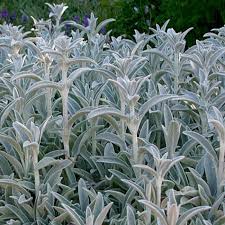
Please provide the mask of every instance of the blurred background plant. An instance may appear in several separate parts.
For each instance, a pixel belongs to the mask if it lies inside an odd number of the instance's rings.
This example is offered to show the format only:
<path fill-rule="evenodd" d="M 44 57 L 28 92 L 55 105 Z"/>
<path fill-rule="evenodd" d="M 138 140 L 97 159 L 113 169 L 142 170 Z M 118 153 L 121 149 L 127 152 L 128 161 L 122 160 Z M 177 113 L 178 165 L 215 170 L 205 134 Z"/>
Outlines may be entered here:
<path fill-rule="evenodd" d="M 78 22 L 82 22 L 86 27 L 91 13 L 92 11 L 101 20 L 112 17 L 118 21 L 112 24 L 109 28 L 112 29 L 112 34 L 116 36 L 123 34 L 130 38 L 132 36 L 134 29 L 148 33 L 149 31 L 149 26 L 154 27 L 156 23 L 161 24 L 168 19 L 170 19 L 170 27 L 172 27 L 176 30 L 185 30 L 186 26 L 195 27 L 187 39 L 188 45 L 192 45 L 196 39 L 201 39 L 202 35 L 213 28 L 223 26 L 225 22 L 225 4 L 223 0 L 219 0 L 215 1 L 211 0 L 162 0 L 164 1 L 156 0 L 64 0 L 64 3 L 70 6 L 64 16 L 65 19 L 72 19 Z M 29 16 L 31 15 L 36 18 L 46 18 L 48 15 L 48 7 L 44 4 L 46 0 L 0 0 L 0 18 L 1 22 L 5 21 L 10 22 L 16 25 L 21 24 L 27 28 L 32 27 L 32 20 Z M 61 3 L 61 0 L 49 0 L 49 3 Z M 66 29 L 71 30 L 68 25 Z"/>

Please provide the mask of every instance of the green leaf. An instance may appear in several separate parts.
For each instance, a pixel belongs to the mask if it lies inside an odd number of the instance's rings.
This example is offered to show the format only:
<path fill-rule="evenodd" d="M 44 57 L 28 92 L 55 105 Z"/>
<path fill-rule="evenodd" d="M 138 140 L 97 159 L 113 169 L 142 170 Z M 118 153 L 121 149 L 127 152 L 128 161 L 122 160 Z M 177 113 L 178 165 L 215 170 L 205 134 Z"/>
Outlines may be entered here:
<path fill-rule="evenodd" d="M 65 209 L 74 223 L 77 225 L 85 225 L 83 221 L 76 211 L 69 206 L 65 204 L 62 203 L 62 205 Z"/>
<path fill-rule="evenodd" d="M 105 220 L 107 214 L 108 214 L 109 211 L 112 206 L 113 203 L 109 203 L 108 205 L 104 207 L 97 217 L 95 221 L 94 225 L 102 225 L 104 221 L 104 218 Z"/>
<path fill-rule="evenodd" d="M 80 177 L 78 184 L 78 191 L 80 206 L 82 211 L 85 211 L 89 203 L 89 198 L 87 192 L 83 189 L 87 189 L 87 187 L 85 181 L 81 178 Z"/>
<path fill-rule="evenodd" d="M 37 91 L 41 89 L 50 88 L 58 90 L 60 92 L 62 90 L 62 86 L 59 84 L 55 82 L 49 81 L 48 81 L 42 80 L 44 81 L 40 81 L 35 83 L 27 90 L 26 95 L 27 95 L 35 91 Z"/>
<path fill-rule="evenodd" d="M 122 181 L 127 184 L 127 185 L 132 187 L 139 193 L 142 198 L 147 199 L 145 195 L 145 191 L 141 186 L 134 182 L 130 180 L 123 179 L 120 181 Z"/>
<path fill-rule="evenodd" d="M 177 146 L 179 140 L 180 134 L 180 129 L 181 125 L 176 121 L 175 120 L 171 120 L 168 125 L 169 126 L 164 129 L 164 132 L 166 144 L 168 155 L 169 159 L 170 158 L 174 157 L 175 153 L 175 150 Z"/>
<path fill-rule="evenodd" d="M 12 187 L 18 190 L 19 191 L 20 191 L 27 196 L 30 197 L 30 193 L 24 188 L 26 186 L 22 185 L 20 184 L 22 183 L 18 183 L 18 182 L 11 179 L 0 179 L 0 186 L 7 188 L 5 187 L 9 186 Z"/>
<path fill-rule="evenodd" d="M 174 158 L 170 160 L 168 160 L 162 161 L 161 166 L 160 164 L 160 168 L 161 172 L 163 178 L 169 170 L 176 164 L 180 161 L 184 159 L 186 157 L 182 156 L 179 156 Z"/>
<path fill-rule="evenodd" d="M 134 212 L 131 206 L 129 204 L 127 207 L 127 225 L 136 225 L 136 221 Z"/>
<path fill-rule="evenodd" d="M 143 53 L 154 54 L 160 57 L 166 62 L 168 63 L 171 68 L 173 68 L 173 64 L 172 61 L 170 61 L 169 57 L 168 57 L 162 53 L 162 52 L 155 48 L 156 49 L 152 49 L 143 51 Z"/>
<path fill-rule="evenodd" d="M 36 170 L 40 170 L 44 168 L 45 167 L 56 164 L 56 163 L 59 161 L 51 157 L 45 157 L 42 159 L 36 164 L 34 169 Z"/>
<path fill-rule="evenodd" d="M 138 113 L 139 115 L 140 120 L 141 120 L 148 111 L 154 106 L 164 101 L 172 99 L 178 96 L 174 95 L 171 95 L 163 94 L 161 95 L 155 96 L 151 98 L 143 104 L 141 106 Z M 140 121 L 138 122 L 140 123 Z"/>
<path fill-rule="evenodd" d="M 177 222 L 176 225 L 185 225 L 189 219 L 190 220 L 193 217 L 201 212 L 205 211 L 210 209 L 212 207 L 206 206 L 198 206 L 200 207 L 195 207 L 191 209 L 190 209 L 185 212 L 179 217 Z"/>
<path fill-rule="evenodd" d="M 28 73 L 22 72 L 22 75 L 21 73 L 19 74 L 18 74 L 12 78 L 12 81 L 14 81 L 18 79 L 27 78 L 32 79 L 37 81 L 41 81 L 43 79 L 41 77 L 33 73 Z"/>
<path fill-rule="evenodd" d="M 52 191 L 53 192 L 51 192 L 54 197 L 62 204 L 69 205 L 67 206 L 72 206 L 71 202 L 66 198 L 63 196 L 57 193 Z"/>
<path fill-rule="evenodd" d="M 78 119 L 83 116 L 87 115 L 93 108 L 94 107 L 86 107 L 84 108 L 83 108 L 79 110 L 73 115 L 71 116 L 68 122 L 69 127 L 71 130 L 71 128 L 77 119 Z"/>
<path fill-rule="evenodd" d="M 31 141 L 33 140 L 33 136 L 31 132 L 26 126 L 21 123 L 17 121 L 15 122 L 13 122 L 13 127 L 16 131 L 19 136 L 20 136 L 22 141 L 24 142 L 27 141 Z"/>
<path fill-rule="evenodd" d="M 93 211 L 93 213 L 95 217 L 96 219 L 102 210 L 103 210 L 104 206 L 104 201 L 103 196 L 99 191 L 96 197 L 94 206 Z"/>
<path fill-rule="evenodd" d="M 210 57 L 206 58 L 206 67 L 211 68 L 216 62 L 220 57 L 222 57 L 223 54 L 224 56 L 225 50 L 224 46 L 223 48 L 220 48 L 213 53 Z"/>
<path fill-rule="evenodd" d="M 219 162 L 218 161 L 218 159 L 215 151 L 210 142 L 202 135 L 198 133 L 191 131 L 184 131 L 186 132 L 182 132 L 186 135 L 192 138 L 193 139 L 203 147 L 208 154 L 210 154 L 213 159 L 214 159 L 215 163 Z"/>
<path fill-rule="evenodd" d="M 170 225 L 167 222 L 166 216 L 163 210 L 153 203 L 149 201 L 145 200 L 139 200 L 139 202 L 145 205 L 151 209 L 156 216 L 161 221 L 162 225 Z"/>
<path fill-rule="evenodd" d="M 112 18 L 108 19 L 107 19 L 98 24 L 98 26 L 96 28 L 96 33 L 100 32 L 103 27 L 104 27 L 108 24 L 117 20 L 114 19 Z"/>
<path fill-rule="evenodd" d="M 9 154 L 3 151 L 0 151 L 0 155 L 4 156 L 9 162 L 17 174 L 18 174 L 19 178 L 21 178 L 22 179 L 24 175 L 23 165 L 13 156 L 12 156 Z"/>
<path fill-rule="evenodd" d="M 15 108 L 18 103 L 22 104 L 23 99 L 19 97 L 20 98 L 17 98 L 9 103 L 6 108 L 2 110 L 1 114 L 0 124 L 1 128 L 9 115 L 11 111 L 12 112 L 14 108 Z"/>
<path fill-rule="evenodd" d="M 157 177 L 157 172 L 149 166 L 140 164 L 141 165 L 134 165 L 133 167 L 142 169 L 151 174 L 152 176 Z"/>
<path fill-rule="evenodd" d="M 70 85 L 72 85 L 73 81 L 80 77 L 82 74 L 83 73 L 92 71 L 92 69 L 90 68 L 80 68 L 76 70 L 70 74 L 68 78 Z"/>
<path fill-rule="evenodd" d="M 18 208 L 12 205 L 8 204 L 6 204 L 5 207 L 9 210 L 15 215 L 16 215 L 21 222 L 23 222 L 23 224 L 28 223 L 26 222 L 30 222 L 28 217 Z"/>
<path fill-rule="evenodd" d="M 192 168 L 189 168 L 189 169 L 191 173 L 194 177 L 195 180 L 197 184 L 202 185 L 200 186 L 204 188 L 204 190 L 208 196 L 211 196 L 211 193 L 208 185 L 201 177 L 199 173 L 198 175 L 198 172 Z"/>
<path fill-rule="evenodd" d="M 23 159 L 24 155 L 24 154 L 20 145 L 16 140 L 11 137 L 7 135 L 3 134 L 0 133 L 0 142 L 4 143 L 2 144 L 6 143 L 12 146 L 16 151 L 20 157 L 20 159 Z"/>
<path fill-rule="evenodd" d="M 109 132 L 104 132 L 99 134 L 98 134 L 96 138 L 98 140 L 104 140 L 112 143 L 118 145 L 121 149 L 122 150 L 126 150 L 126 145 L 124 141 L 122 140 L 120 136 Z"/>
<path fill-rule="evenodd" d="M 58 161 L 58 163 L 49 170 L 44 179 L 43 183 L 47 184 L 51 178 L 52 179 L 57 173 L 61 173 L 63 169 L 64 169 L 73 163 L 71 162 L 73 161 L 67 160 L 60 160 L 62 161 Z"/>
<path fill-rule="evenodd" d="M 109 115 L 107 114 L 111 115 L 116 116 L 122 119 L 127 119 L 127 118 L 124 114 L 123 115 L 121 111 L 115 108 L 104 106 L 93 110 L 89 113 L 87 118 L 90 119 L 104 115 Z"/>

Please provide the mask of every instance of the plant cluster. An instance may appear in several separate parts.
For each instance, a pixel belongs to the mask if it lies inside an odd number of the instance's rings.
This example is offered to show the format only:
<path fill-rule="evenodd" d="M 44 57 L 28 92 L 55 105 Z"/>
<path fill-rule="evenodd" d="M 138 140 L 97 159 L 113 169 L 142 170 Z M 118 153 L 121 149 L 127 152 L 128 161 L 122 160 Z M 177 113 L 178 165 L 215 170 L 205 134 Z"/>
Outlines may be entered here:
<path fill-rule="evenodd" d="M 183 32 L 177 32 L 171 28 L 167 28 L 169 20 L 161 27 L 151 28 L 152 34 L 140 33 L 135 29 L 134 40 L 111 36 L 110 31 L 105 34 L 101 33 L 102 28 L 115 20 L 109 19 L 99 23 L 92 13 L 86 26 L 73 21 L 62 21 L 62 17 L 67 8 L 64 4 L 47 4 L 50 10 L 49 19 L 34 20 L 34 28 L 29 32 L 24 32 L 23 27 L 4 24 L 0 26 L 0 170 L 0 224 L 21 225 L 147 225 L 225 225 L 225 165 L 224 161 L 225 149 L 225 124 L 224 119 L 225 99 L 225 26 L 207 33 L 204 40 L 187 49 L 185 38 L 191 28 Z M 68 23 L 72 28 L 71 36 L 66 35 L 64 27 Z"/>

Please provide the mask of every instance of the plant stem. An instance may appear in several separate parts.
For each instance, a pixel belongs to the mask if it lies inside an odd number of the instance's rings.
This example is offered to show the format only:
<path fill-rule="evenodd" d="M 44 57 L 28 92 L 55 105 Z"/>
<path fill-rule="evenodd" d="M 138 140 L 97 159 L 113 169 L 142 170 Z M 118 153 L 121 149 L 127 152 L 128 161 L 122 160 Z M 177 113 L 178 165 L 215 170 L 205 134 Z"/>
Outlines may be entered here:
<path fill-rule="evenodd" d="M 32 147 L 33 159 L 34 176 L 35 180 L 35 188 L 36 198 L 38 195 L 39 190 L 40 182 L 39 170 L 35 168 L 38 162 L 38 154 L 39 150 L 39 146 L 37 143 L 37 147 Z"/>
<path fill-rule="evenodd" d="M 120 90 L 119 92 L 121 103 L 121 110 L 122 114 L 126 115 L 125 114 L 125 102 L 122 94 Z M 120 122 L 121 122 L 121 136 L 123 141 L 125 141 L 125 122 L 122 118 Z"/>
<path fill-rule="evenodd" d="M 70 154 L 69 149 L 69 134 L 68 117 L 68 89 L 64 89 L 63 92 L 62 96 L 63 110 L 63 139 L 64 149 L 66 152 L 66 158 L 69 158 Z"/>
<path fill-rule="evenodd" d="M 175 53 L 175 57 L 174 68 L 175 73 L 174 82 L 174 94 L 177 94 L 178 93 L 179 85 L 179 53 Z"/>
<path fill-rule="evenodd" d="M 224 137 L 220 136 L 220 144 L 219 159 L 218 174 L 218 193 L 216 194 L 220 194 L 222 190 L 221 189 L 222 184 L 224 179 L 224 164 L 225 148 L 225 142 Z"/>
<path fill-rule="evenodd" d="M 208 120 L 207 116 L 206 111 L 202 110 L 201 108 L 199 111 L 199 112 L 201 120 L 202 135 L 203 134 L 204 136 L 207 132 L 208 124 Z"/>
<path fill-rule="evenodd" d="M 152 212 L 150 208 L 146 206 L 145 209 L 147 213 L 146 212 L 145 223 L 147 225 L 151 225 L 151 218 Z M 151 182 L 150 180 L 146 186 L 146 192 L 147 200 L 150 201 L 151 201 L 151 197 L 152 187 Z"/>
<path fill-rule="evenodd" d="M 133 159 L 135 164 L 138 164 L 138 160 L 139 162 L 138 157 L 138 144 L 137 133 L 134 131 L 132 134 L 132 140 L 133 144 L 132 142 L 133 146 L 132 145 L 133 149 Z"/>
<path fill-rule="evenodd" d="M 94 157 L 96 154 L 97 143 L 96 142 L 96 131 L 93 131 L 92 134 L 92 153 Z M 95 124 L 95 120 L 94 118 L 91 122 L 91 126 L 94 127 L 96 123 Z"/>
<path fill-rule="evenodd" d="M 63 139 L 64 149 L 66 153 L 65 157 L 66 157 L 67 160 L 70 156 L 69 147 L 69 134 L 68 115 L 68 100 L 69 88 L 67 82 L 67 72 L 68 68 L 66 66 L 62 66 L 62 73 L 63 89 L 61 95 L 62 93 L 62 98 L 63 116 Z"/>
<path fill-rule="evenodd" d="M 53 116 L 52 115 L 52 109 L 51 96 L 52 92 L 51 94 L 51 89 L 49 88 L 47 88 L 46 100 L 47 104 L 47 117 Z M 50 72 L 49 63 L 45 63 L 44 69 L 45 71 L 45 76 L 46 80 L 50 81 L 50 77 L 49 76 Z"/>
<path fill-rule="evenodd" d="M 140 163 L 139 154 L 138 149 L 139 151 L 138 143 L 138 139 L 137 135 L 138 129 L 137 120 L 136 122 L 135 108 L 134 104 L 131 104 L 130 107 L 130 119 L 131 119 L 129 128 L 131 132 L 132 136 L 132 144 L 133 158 L 133 162 L 134 164 L 138 164 Z M 139 168 L 135 168 L 135 170 L 134 170 L 137 177 L 139 177 L 141 174 L 141 170 Z"/>
<path fill-rule="evenodd" d="M 160 208 L 161 202 L 161 194 L 162 180 L 161 176 L 158 176 L 156 179 L 156 187 L 157 191 L 156 189 L 157 195 L 157 206 L 159 206 Z"/>

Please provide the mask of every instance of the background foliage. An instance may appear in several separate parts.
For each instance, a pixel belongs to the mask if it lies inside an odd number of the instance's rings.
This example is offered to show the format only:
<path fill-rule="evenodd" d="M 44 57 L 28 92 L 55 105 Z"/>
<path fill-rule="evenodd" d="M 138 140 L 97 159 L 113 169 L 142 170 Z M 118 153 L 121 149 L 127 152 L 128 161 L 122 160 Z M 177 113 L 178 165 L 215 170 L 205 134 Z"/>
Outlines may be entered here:
<path fill-rule="evenodd" d="M 161 24 L 168 19 L 170 19 L 170 26 L 174 27 L 175 30 L 185 30 L 187 26 L 190 27 L 194 27 L 194 29 L 188 37 L 188 44 L 193 44 L 196 39 L 201 39 L 202 35 L 211 29 L 217 27 L 221 27 L 225 22 L 225 4 L 223 0 L 200 0 L 152 0 L 63 0 L 70 7 L 64 16 L 67 20 L 79 15 L 82 21 L 85 15 L 89 15 L 93 11 L 97 17 L 101 20 L 112 17 L 116 19 L 118 23 L 111 25 L 114 35 L 118 35 L 125 34 L 131 37 L 135 28 L 141 32 L 149 32 L 149 26 L 155 26 L 156 23 Z M 11 18 L 16 15 L 16 22 L 14 19 L 14 24 L 27 24 L 28 28 L 32 24 L 26 21 L 30 19 L 24 17 L 30 15 L 36 18 L 44 17 L 45 19 L 48 15 L 48 7 L 44 4 L 46 0 L 2 0 L 0 3 L 0 10 L 8 9 Z M 60 0 L 50 0 L 49 3 L 60 3 Z M 8 22 L 11 19 L 7 18 Z"/>

